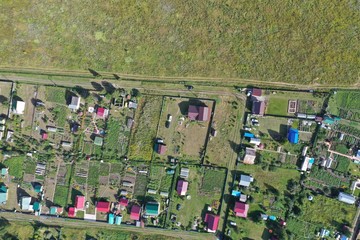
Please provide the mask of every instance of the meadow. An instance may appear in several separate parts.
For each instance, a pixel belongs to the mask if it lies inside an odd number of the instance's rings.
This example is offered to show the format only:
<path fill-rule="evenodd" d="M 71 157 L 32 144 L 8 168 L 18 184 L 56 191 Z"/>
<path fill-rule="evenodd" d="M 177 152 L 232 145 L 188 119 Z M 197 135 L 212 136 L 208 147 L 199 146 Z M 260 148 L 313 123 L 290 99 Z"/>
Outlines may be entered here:
<path fill-rule="evenodd" d="M 266 1 L 229 1 L 225 3 L 221 0 L 207 1 L 192 1 L 186 2 L 175 0 L 166 3 L 158 0 L 147 2 L 128 1 L 124 2 L 114 1 L 87 0 L 69 3 L 55 2 L 1 1 L 0 6 L 3 11 L 0 27 L 1 51 L 0 61 L 2 66 L 21 67 L 38 67 L 68 69 L 94 69 L 98 71 L 113 71 L 136 74 L 168 76 L 186 76 L 231 77 L 295 83 L 349 85 L 357 82 L 360 62 L 359 55 L 360 43 L 357 39 L 360 3 L 356 1 L 287 1 L 275 0 L 270 3 Z"/>

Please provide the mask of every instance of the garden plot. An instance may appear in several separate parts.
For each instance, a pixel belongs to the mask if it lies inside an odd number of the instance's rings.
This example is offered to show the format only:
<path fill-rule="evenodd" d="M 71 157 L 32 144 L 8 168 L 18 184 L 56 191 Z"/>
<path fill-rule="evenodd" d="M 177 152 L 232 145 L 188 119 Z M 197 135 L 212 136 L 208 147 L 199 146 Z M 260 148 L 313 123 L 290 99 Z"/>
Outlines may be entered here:
<path fill-rule="evenodd" d="M 164 102 L 161 115 L 157 137 L 163 139 L 165 144 L 167 145 L 167 151 L 164 156 L 156 154 L 156 160 L 167 160 L 167 155 L 188 161 L 198 161 L 204 153 L 204 147 L 209 128 L 210 114 L 209 116 L 209 120 L 205 121 L 190 121 L 187 116 L 189 105 L 193 105 L 197 106 L 205 104 L 211 112 L 212 109 L 213 101 L 198 99 L 164 97 Z M 172 120 L 168 127 L 166 127 L 169 114 L 172 116 Z"/>
<path fill-rule="evenodd" d="M 129 149 L 129 158 L 133 160 L 143 160 L 150 161 L 152 157 L 154 142 L 156 135 L 157 128 L 159 121 L 160 114 L 162 102 L 162 98 L 159 96 L 152 96 L 144 95 L 139 102 L 137 110 L 135 114 L 135 118 L 131 137 Z"/>
<path fill-rule="evenodd" d="M 0 81 L 0 116 L 7 116 L 10 104 L 10 95 L 12 84 L 11 82 L 4 82 Z"/>
<path fill-rule="evenodd" d="M 130 119 L 134 119 L 134 110 L 126 108 L 118 109 L 114 106 L 115 110 L 111 109 L 111 115 L 107 122 L 106 133 L 104 143 L 104 147 L 106 156 L 111 157 L 115 157 L 119 158 L 119 157 L 127 155 L 128 149 L 128 145 L 130 136 L 131 126 L 132 125 L 128 126 L 127 122 L 132 120 Z"/>
<path fill-rule="evenodd" d="M 292 112 L 288 112 L 289 101 L 296 102 L 296 108 L 297 112 L 309 114 L 315 114 L 320 112 L 323 104 L 324 98 L 322 95 L 316 96 L 312 93 L 294 92 L 277 91 L 276 94 L 269 94 L 267 97 L 268 101 L 268 105 L 266 110 L 266 114 L 270 114 L 282 116 L 292 116 L 295 114 Z"/>
<path fill-rule="evenodd" d="M 120 163 L 112 163 L 110 167 L 109 180 L 109 184 L 115 186 L 120 186 L 121 177 L 124 175 L 124 165 Z"/>
<path fill-rule="evenodd" d="M 175 190 L 170 207 L 170 215 L 176 215 L 176 221 L 167 222 L 173 227 L 177 227 L 174 222 L 180 222 L 181 224 L 180 228 L 190 230 L 195 220 L 200 220 L 201 223 L 205 215 L 204 214 L 210 206 L 213 212 L 217 214 L 220 203 L 225 177 L 225 171 L 213 168 L 209 168 L 190 166 L 192 167 L 186 166 L 190 168 L 188 180 L 189 184 L 186 196 L 179 196 Z M 180 179 L 179 177 L 176 181 Z"/>
<path fill-rule="evenodd" d="M 87 181 L 89 168 L 89 162 L 87 161 L 83 161 L 83 162 L 76 164 L 75 171 L 74 179 L 77 184 L 81 185 L 85 185 Z"/>
<path fill-rule="evenodd" d="M 56 183 L 57 164 L 58 163 L 48 163 L 47 166 L 47 172 L 45 176 L 44 183 L 45 194 L 45 198 L 52 202 L 55 193 Z"/>
<path fill-rule="evenodd" d="M 239 141 L 239 134 L 236 126 L 239 122 L 242 116 L 244 109 L 244 103 L 237 99 L 226 96 L 222 96 L 216 103 L 215 113 L 214 113 L 212 125 L 211 127 L 216 131 L 216 137 L 210 136 L 209 142 L 206 150 L 205 163 L 210 163 L 215 164 L 221 166 L 226 166 L 231 159 L 235 157 L 236 152 L 233 148 L 235 143 Z"/>
<path fill-rule="evenodd" d="M 360 93 L 359 91 L 350 91 L 346 90 L 348 91 L 337 91 L 337 93 L 332 95 L 332 97 L 330 98 L 328 110 L 330 113 L 341 117 L 347 119 L 352 120 L 358 122 L 360 122 L 360 109 L 359 105 Z"/>
<path fill-rule="evenodd" d="M 310 188 L 315 190 L 318 189 L 322 189 L 326 188 L 330 189 L 334 187 L 335 188 L 341 188 L 344 190 L 349 189 L 350 185 L 350 179 L 346 177 L 341 176 L 330 170 L 325 170 L 320 168 L 316 166 L 312 168 L 309 176 L 307 180 L 304 182 L 306 186 Z M 343 166 L 340 167 L 343 168 Z"/>
<path fill-rule="evenodd" d="M 147 188 L 148 191 L 147 194 L 148 197 L 153 198 L 160 202 L 161 198 L 161 192 L 166 193 L 170 196 L 170 193 L 174 174 L 167 174 L 166 172 L 167 168 L 169 170 L 165 165 L 152 165 L 150 169 L 149 182 Z"/>
<path fill-rule="evenodd" d="M 57 177 L 57 184 L 60 185 L 67 185 L 69 184 L 69 180 L 71 175 L 71 165 L 63 163 L 61 163 L 59 169 Z"/>
<path fill-rule="evenodd" d="M 279 218 L 285 217 L 286 209 L 287 211 L 285 196 L 288 192 L 287 187 L 289 180 L 294 179 L 294 181 L 299 181 L 300 175 L 298 171 L 294 169 L 289 169 L 277 168 L 276 171 L 265 171 L 258 165 L 243 165 L 241 168 L 241 172 L 236 172 L 233 176 L 235 179 L 232 189 L 238 190 L 243 194 L 251 196 L 251 200 L 246 201 L 249 206 L 248 215 L 247 219 L 236 217 L 233 210 L 236 198 L 231 195 L 228 199 L 229 215 L 228 220 L 237 223 L 238 228 L 242 229 L 242 231 L 232 231 L 231 236 L 234 239 L 249 237 L 256 239 L 260 236 L 264 236 L 264 240 L 269 238 L 267 222 L 259 222 L 258 218 L 261 212 L 269 215 L 273 215 Z M 251 175 L 254 179 L 249 188 L 238 187 L 238 182 L 241 174 Z"/>
<path fill-rule="evenodd" d="M 30 136 L 33 130 L 33 126 L 34 108 L 35 110 L 34 101 L 35 97 L 36 99 L 37 91 L 37 86 L 33 85 L 21 84 L 16 84 L 16 94 L 13 95 L 13 100 L 11 104 L 12 110 L 13 113 L 16 108 L 16 104 L 19 100 L 21 103 L 21 101 L 25 103 L 23 114 L 17 115 L 13 114 L 12 117 L 14 120 L 16 125 L 17 118 L 20 122 L 20 125 L 21 133 Z M 16 129 L 14 130 L 18 130 L 20 129 Z"/>

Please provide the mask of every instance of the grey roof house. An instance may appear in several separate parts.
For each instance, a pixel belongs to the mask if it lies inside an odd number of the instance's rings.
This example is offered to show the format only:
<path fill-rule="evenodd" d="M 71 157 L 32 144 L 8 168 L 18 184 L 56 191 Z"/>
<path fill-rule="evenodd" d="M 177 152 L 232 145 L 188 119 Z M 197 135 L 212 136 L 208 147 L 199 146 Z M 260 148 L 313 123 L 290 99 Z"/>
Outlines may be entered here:
<path fill-rule="evenodd" d="M 356 202 L 356 198 L 352 195 L 342 192 L 340 192 L 338 196 L 338 200 L 342 202 L 350 204 L 354 204 Z"/>
<path fill-rule="evenodd" d="M 242 175 L 240 176 L 240 180 L 239 184 L 240 186 L 249 187 L 251 182 L 253 182 L 253 177 L 248 175 Z"/>

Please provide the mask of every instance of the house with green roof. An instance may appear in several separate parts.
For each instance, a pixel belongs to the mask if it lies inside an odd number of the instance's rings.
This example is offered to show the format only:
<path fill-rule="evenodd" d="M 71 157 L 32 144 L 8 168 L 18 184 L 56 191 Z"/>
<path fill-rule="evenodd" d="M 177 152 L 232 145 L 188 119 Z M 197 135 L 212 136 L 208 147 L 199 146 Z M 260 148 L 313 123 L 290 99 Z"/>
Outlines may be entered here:
<path fill-rule="evenodd" d="M 7 174 L 8 176 L 8 168 L 3 168 L 2 167 L 1 172 L 2 177 L 6 176 Z"/>
<path fill-rule="evenodd" d="M 39 201 L 35 201 L 33 205 L 33 210 L 36 211 L 41 211 L 41 203 Z"/>
<path fill-rule="evenodd" d="M 94 144 L 100 146 L 104 145 L 103 144 L 103 138 L 98 136 L 96 136 L 94 140 Z"/>
<path fill-rule="evenodd" d="M 53 215 L 57 215 L 57 207 L 56 206 L 52 206 L 51 208 L 50 206 L 50 214 Z"/>
<path fill-rule="evenodd" d="M 36 193 L 39 193 L 43 191 L 43 187 L 40 183 L 36 183 L 35 185 L 34 183 L 34 189 Z"/>
<path fill-rule="evenodd" d="M 6 204 L 8 196 L 8 190 L 6 186 L 2 183 L 0 183 L 0 204 Z"/>
<path fill-rule="evenodd" d="M 148 202 L 146 205 L 145 210 L 145 214 L 151 216 L 158 216 L 160 211 L 160 204 L 157 202 Z"/>

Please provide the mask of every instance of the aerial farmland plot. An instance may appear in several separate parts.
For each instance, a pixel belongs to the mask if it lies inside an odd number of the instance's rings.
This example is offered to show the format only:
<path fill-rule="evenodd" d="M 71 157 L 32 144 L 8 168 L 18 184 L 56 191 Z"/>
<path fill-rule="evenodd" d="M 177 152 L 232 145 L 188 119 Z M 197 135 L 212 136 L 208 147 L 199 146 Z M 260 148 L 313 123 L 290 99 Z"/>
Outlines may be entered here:
<path fill-rule="evenodd" d="M 140 160 L 151 161 L 154 146 L 154 142 L 156 135 L 157 128 L 159 121 L 162 102 L 162 98 L 159 96 L 155 96 L 145 95 L 140 99 L 137 110 L 135 115 L 134 124 L 131 136 L 129 150 L 129 158 L 133 160 Z"/>
<path fill-rule="evenodd" d="M 169 156 L 177 158 L 183 161 L 188 161 L 199 162 L 203 157 L 205 150 L 205 143 L 209 130 L 209 118 L 205 121 L 190 120 L 188 116 L 189 108 L 190 105 L 197 106 L 203 105 L 207 107 L 210 112 L 215 101 L 203 99 L 194 99 L 170 97 L 164 97 L 162 112 L 159 124 L 159 128 L 157 136 L 158 139 L 162 139 L 166 145 L 167 150 L 165 154 L 162 155 L 155 153 L 155 161 L 166 161 Z M 171 115 L 171 123 L 169 120 Z"/>

